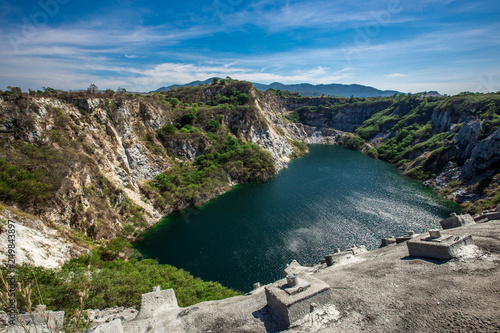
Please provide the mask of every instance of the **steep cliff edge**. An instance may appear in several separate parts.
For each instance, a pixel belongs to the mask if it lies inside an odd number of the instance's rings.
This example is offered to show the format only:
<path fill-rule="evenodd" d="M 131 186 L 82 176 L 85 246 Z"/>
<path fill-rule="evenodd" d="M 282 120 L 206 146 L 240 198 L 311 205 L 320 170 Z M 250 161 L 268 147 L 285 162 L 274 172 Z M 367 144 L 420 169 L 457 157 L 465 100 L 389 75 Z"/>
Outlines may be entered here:
<path fill-rule="evenodd" d="M 174 90 L 167 93 L 148 96 L 114 94 L 109 96 L 60 92 L 57 97 L 41 93 L 28 95 L 17 92 L 4 92 L 0 98 L 0 200 L 15 211 L 23 211 L 33 215 L 34 220 L 44 222 L 47 233 L 56 233 L 74 245 L 91 247 L 93 243 L 104 244 L 118 236 L 132 240 L 169 213 L 193 205 L 199 205 L 228 190 L 235 184 L 266 179 L 285 167 L 294 151 L 293 145 L 273 121 L 273 111 L 260 101 L 261 95 L 248 82 L 229 81 L 222 83 Z"/>

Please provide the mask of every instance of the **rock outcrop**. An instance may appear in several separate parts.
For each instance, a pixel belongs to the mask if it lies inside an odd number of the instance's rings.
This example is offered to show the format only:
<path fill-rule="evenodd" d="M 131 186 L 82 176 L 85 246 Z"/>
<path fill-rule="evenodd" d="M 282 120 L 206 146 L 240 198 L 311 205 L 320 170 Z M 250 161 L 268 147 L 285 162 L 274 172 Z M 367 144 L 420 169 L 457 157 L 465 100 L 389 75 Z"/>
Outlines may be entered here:
<path fill-rule="evenodd" d="M 479 175 L 491 174 L 498 171 L 500 168 L 500 130 L 495 131 L 495 132 L 475 146 L 465 164 L 463 170 L 463 178 L 470 179 L 477 177 Z"/>
<path fill-rule="evenodd" d="M 7 262 L 9 255 L 9 235 L 15 235 L 15 250 L 16 256 L 14 261 L 18 264 L 31 264 L 48 268 L 57 268 L 70 259 L 78 256 L 87 252 L 86 248 L 80 246 L 62 232 L 52 227 L 48 226 L 39 219 L 34 216 L 29 216 L 28 214 L 16 212 L 17 210 L 10 208 L 4 208 L 0 213 L 0 221 L 3 229 L 0 233 L 0 262 Z M 8 233 L 11 229 L 15 231 L 14 233 Z"/>
<path fill-rule="evenodd" d="M 476 145 L 478 140 L 481 133 L 481 123 L 479 119 L 475 118 L 471 118 L 464 122 L 458 133 L 455 138 L 457 142 L 457 147 L 460 160 L 471 155 L 472 150 Z"/>

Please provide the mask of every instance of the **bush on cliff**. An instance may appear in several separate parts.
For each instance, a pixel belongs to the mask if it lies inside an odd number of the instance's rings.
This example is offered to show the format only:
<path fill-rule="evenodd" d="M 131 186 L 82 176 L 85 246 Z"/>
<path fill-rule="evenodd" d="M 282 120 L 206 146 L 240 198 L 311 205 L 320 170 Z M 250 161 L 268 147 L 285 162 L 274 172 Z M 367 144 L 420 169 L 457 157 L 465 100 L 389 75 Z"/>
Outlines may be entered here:
<path fill-rule="evenodd" d="M 78 309 L 102 309 L 116 306 L 135 307 L 139 309 L 142 294 L 151 291 L 152 287 L 159 285 L 164 289 L 173 288 L 180 306 L 185 307 L 202 301 L 222 299 L 240 294 L 239 292 L 229 289 L 216 282 L 208 282 L 194 277 L 187 272 L 169 265 L 160 265 L 154 260 L 140 260 L 134 259 L 127 261 L 117 258 L 108 261 L 109 254 L 114 253 L 120 246 L 121 242 L 116 242 L 108 248 L 102 248 L 65 263 L 61 269 L 50 269 L 28 265 L 17 266 L 16 273 L 16 279 L 22 288 L 28 287 L 31 291 L 31 304 L 46 304 L 49 310 L 64 310 L 69 317 L 73 316 Z M 22 297 L 21 293 L 16 293 L 19 311 L 26 311 L 26 307 L 29 306 L 28 299 Z M 3 277 L 7 276 L 8 271 L 3 266 L 2 271 Z M 0 292 L 6 292 L 4 285 L 0 284 Z"/>
<path fill-rule="evenodd" d="M 244 143 L 237 140 L 227 133 L 206 133 L 212 144 L 204 154 L 198 156 L 194 162 L 184 162 L 177 164 L 154 178 L 149 184 L 151 189 L 160 191 L 157 200 L 164 200 L 165 203 L 173 205 L 176 210 L 189 205 L 198 205 L 204 202 L 203 198 L 208 194 L 229 186 L 228 178 L 239 183 L 244 183 L 264 180 L 276 173 L 271 154 L 253 143 Z"/>

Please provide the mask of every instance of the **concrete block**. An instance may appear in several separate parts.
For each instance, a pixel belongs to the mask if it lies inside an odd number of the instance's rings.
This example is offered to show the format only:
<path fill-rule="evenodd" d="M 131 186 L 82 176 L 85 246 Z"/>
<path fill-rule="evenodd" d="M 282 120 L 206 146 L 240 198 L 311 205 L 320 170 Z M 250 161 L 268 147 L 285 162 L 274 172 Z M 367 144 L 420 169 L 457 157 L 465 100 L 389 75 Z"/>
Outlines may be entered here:
<path fill-rule="evenodd" d="M 441 235 L 441 230 L 437 229 L 431 229 L 433 230 L 429 230 L 429 237 L 432 238 L 439 238 L 443 235 Z"/>
<path fill-rule="evenodd" d="M 411 257 L 421 257 L 442 260 L 448 260 L 457 257 L 464 246 L 474 244 L 471 235 L 460 235 L 458 236 L 444 236 L 437 238 L 428 237 L 426 238 L 415 238 L 407 242 L 409 253 Z"/>
<path fill-rule="evenodd" d="M 63 329 L 65 312 L 63 311 L 54 311 L 46 310 L 46 305 L 38 305 L 35 310 L 31 313 L 25 313 L 20 315 L 22 321 L 16 320 L 16 325 L 22 326 L 23 324 L 27 324 L 28 330 L 35 333 L 36 329 L 46 331 L 53 331 L 58 332 Z"/>
<path fill-rule="evenodd" d="M 469 214 L 458 215 L 454 213 L 452 213 L 450 218 L 440 221 L 440 224 L 443 229 L 447 229 L 459 227 L 476 223 L 474 218 Z"/>
<path fill-rule="evenodd" d="M 485 213 L 480 216 L 483 219 L 487 219 L 489 221 L 495 220 L 499 220 L 500 218 L 500 212 L 487 212 L 489 213 Z"/>
<path fill-rule="evenodd" d="M 412 239 L 414 237 L 408 236 L 402 236 L 400 237 L 396 237 L 396 243 L 398 244 Z"/>
<path fill-rule="evenodd" d="M 167 290 L 163 290 L 142 294 L 141 301 L 141 305 L 139 313 L 136 319 L 142 319 L 147 318 L 152 316 L 154 311 L 160 307 L 165 308 L 165 307 L 178 308 L 178 305 L 174 290 L 172 288 Z"/>
<path fill-rule="evenodd" d="M 310 313 L 312 308 L 323 305 L 332 303 L 332 298 L 330 286 L 324 282 L 309 275 L 301 275 L 297 285 L 290 288 L 285 278 L 265 287 L 266 300 L 274 319 L 284 327 L 286 327 Z"/>
<path fill-rule="evenodd" d="M 353 245 L 351 249 L 350 250 L 352 251 L 353 255 L 357 255 L 361 253 L 367 252 L 367 250 L 365 246 L 363 245 L 359 246 Z"/>
<path fill-rule="evenodd" d="M 390 237 L 383 238 L 381 239 L 381 243 L 380 247 L 384 247 L 389 245 L 397 243 L 396 242 L 396 238 L 392 237 L 394 236 L 388 236 Z"/>
<path fill-rule="evenodd" d="M 335 261 L 334 260 L 334 256 L 332 255 L 328 255 L 326 256 L 325 257 L 325 264 L 326 262 L 327 266 L 331 266 L 333 265 Z"/>
<path fill-rule="evenodd" d="M 286 277 L 290 275 L 297 275 L 304 271 L 307 268 L 303 266 L 302 266 L 295 260 L 294 260 L 289 264 L 288 264 L 284 271 L 283 276 L 284 277 Z"/>

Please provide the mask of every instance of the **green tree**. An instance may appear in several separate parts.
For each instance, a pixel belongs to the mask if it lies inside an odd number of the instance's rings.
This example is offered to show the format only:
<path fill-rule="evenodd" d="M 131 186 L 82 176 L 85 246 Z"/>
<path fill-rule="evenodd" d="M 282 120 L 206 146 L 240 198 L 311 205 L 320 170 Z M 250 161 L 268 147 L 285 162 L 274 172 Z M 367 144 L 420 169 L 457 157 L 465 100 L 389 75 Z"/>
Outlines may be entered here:
<path fill-rule="evenodd" d="M 95 94 L 95 93 L 98 89 L 98 87 L 93 83 L 91 84 L 90 84 L 87 90 L 89 93 L 94 94 Z"/>
<path fill-rule="evenodd" d="M 249 100 L 249 98 L 248 94 L 244 93 L 240 93 L 238 96 L 238 100 L 239 104 L 243 105 L 244 104 L 248 102 Z"/>
<path fill-rule="evenodd" d="M 179 99 L 178 99 L 174 97 L 172 99 L 171 97 L 169 101 L 173 107 L 175 107 L 180 104 L 180 103 Z"/>

